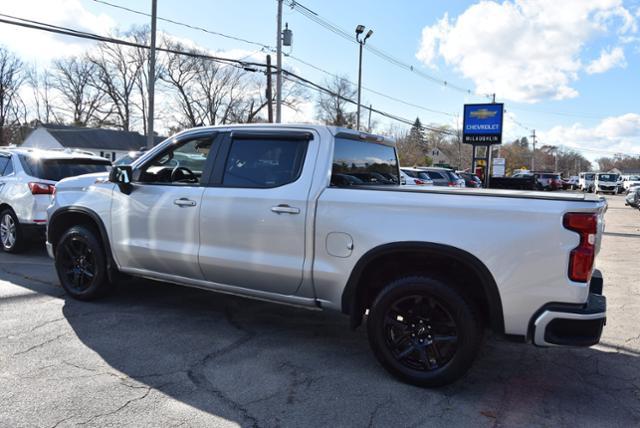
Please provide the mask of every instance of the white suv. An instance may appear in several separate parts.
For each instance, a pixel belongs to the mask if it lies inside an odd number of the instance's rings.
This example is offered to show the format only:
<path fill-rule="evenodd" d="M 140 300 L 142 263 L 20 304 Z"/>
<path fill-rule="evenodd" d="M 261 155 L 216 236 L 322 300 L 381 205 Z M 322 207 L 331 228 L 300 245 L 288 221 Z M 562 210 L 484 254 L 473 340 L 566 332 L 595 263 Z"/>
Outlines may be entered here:
<path fill-rule="evenodd" d="M 97 172 L 106 172 L 111 165 L 109 161 L 101 157 L 73 151 L 63 151 L 17 148 L 9 147 L 0 150 L 0 246 L 4 251 L 14 253 L 24 248 L 25 244 L 33 238 L 44 235 L 47 219 L 46 209 L 50 203 L 56 182 L 67 177 Z"/>

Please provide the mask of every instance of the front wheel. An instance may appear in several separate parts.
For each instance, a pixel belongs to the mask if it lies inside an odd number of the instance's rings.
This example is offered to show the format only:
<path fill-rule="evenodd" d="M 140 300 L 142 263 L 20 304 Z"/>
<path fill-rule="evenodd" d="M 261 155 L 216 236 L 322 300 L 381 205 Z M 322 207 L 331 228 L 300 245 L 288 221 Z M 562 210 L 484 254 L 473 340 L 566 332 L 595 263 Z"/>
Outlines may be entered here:
<path fill-rule="evenodd" d="M 55 265 L 58 277 L 62 286 L 69 295 L 80 300 L 91 300 L 102 296 L 110 290 L 111 286 L 108 279 L 105 253 L 102 245 L 96 233 L 93 229 L 83 226 L 74 226 L 65 232 L 57 244 L 55 252 Z"/>
<path fill-rule="evenodd" d="M 482 323 L 472 305 L 456 290 L 439 279 L 420 276 L 413 276 L 399 279 L 390 283 L 379 293 L 370 309 L 367 325 L 369 341 L 376 357 L 386 370 L 403 381 L 419 386 L 428 387 L 442 386 L 453 382 L 461 377 L 468 371 L 478 352 L 483 334 Z"/>

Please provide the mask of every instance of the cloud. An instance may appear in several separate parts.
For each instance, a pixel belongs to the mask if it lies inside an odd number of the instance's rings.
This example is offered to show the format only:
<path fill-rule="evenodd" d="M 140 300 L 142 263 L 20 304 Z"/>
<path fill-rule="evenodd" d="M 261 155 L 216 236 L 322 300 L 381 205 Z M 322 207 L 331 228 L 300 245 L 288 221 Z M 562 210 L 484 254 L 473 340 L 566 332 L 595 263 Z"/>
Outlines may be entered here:
<path fill-rule="evenodd" d="M 93 14 L 86 9 L 79 0 L 21 0 L 22 1 L 4 1 L 2 11 L 5 14 L 51 24 L 104 35 L 108 34 L 116 25 L 115 21 L 106 14 Z M 3 24 L 0 28 L 0 42 L 25 60 L 36 60 L 40 63 L 45 63 L 56 57 L 79 54 L 94 43 L 90 41 L 77 38 Z"/>
<path fill-rule="evenodd" d="M 501 98 L 522 102 L 535 102 L 547 99 L 563 99 L 576 97 L 579 93 L 571 86 L 584 68 L 581 56 L 588 42 L 598 36 L 602 37 L 612 32 L 621 37 L 637 31 L 636 18 L 623 7 L 621 0 L 507 0 L 501 3 L 485 0 L 471 6 L 453 20 L 446 14 L 434 24 L 423 29 L 420 46 L 416 57 L 427 66 L 435 67 L 439 58 L 467 78 L 474 82 L 479 93 L 498 93 Z"/>
<path fill-rule="evenodd" d="M 600 57 L 592 61 L 586 68 L 587 74 L 596 74 L 605 72 L 615 67 L 626 67 L 627 63 L 626 62 L 624 51 L 621 47 L 617 47 L 610 50 L 603 49 L 601 52 Z"/>
<path fill-rule="evenodd" d="M 544 132 L 540 132 L 539 141 L 544 144 L 563 145 L 571 148 L 587 150 L 591 159 L 602 156 L 606 156 L 616 153 L 624 153 L 630 155 L 640 155 L 640 114 L 634 113 L 628 113 L 623 115 L 605 118 L 595 126 L 589 127 L 576 123 L 569 126 L 556 126 Z"/>

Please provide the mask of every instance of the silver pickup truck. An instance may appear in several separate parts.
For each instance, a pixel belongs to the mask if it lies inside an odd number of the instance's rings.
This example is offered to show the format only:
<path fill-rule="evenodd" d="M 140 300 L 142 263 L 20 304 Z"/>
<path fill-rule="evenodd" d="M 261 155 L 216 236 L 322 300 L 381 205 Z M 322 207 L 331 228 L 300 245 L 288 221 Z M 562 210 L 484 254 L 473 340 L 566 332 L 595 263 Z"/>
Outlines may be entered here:
<path fill-rule="evenodd" d="M 303 125 L 250 125 L 197 128 L 183 132 L 160 144 L 130 165 L 114 167 L 110 174 L 86 175 L 59 181 L 48 215 L 47 246 L 64 289 L 76 299 L 87 300 L 106 294 L 121 273 L 309 308 L 343 311 L 354 329 L 365 320 L 373 353 L 387 370 L 404 381 L 423 386 L 448 384 L 464 375 L 476 358 L 486 327 L 516 340 L 541 346 L 561 345 L 588 346 L 598 343 L 606 315 L 601 276 L 593 268 L 602 232 L 605 201 L 590 195 L 431 187 L 424 189 L 399 184 L 399 163 L 394 143 L 382 137 L 334 127 Z"/>

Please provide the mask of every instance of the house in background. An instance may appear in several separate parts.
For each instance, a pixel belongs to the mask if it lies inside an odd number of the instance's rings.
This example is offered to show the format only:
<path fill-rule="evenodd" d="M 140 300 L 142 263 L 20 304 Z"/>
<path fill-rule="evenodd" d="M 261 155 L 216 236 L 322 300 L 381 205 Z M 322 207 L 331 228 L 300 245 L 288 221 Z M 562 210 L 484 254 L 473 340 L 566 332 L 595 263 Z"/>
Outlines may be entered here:
<path fill-rule="evenodd" d="M 26 147 L 46 149 L 72 149 L 91 152 L 114 162 L 132 151 L 137 151 L 146 146 L 146 137 L 136 132 L 130 132 L 110 129 L 88 128 L 60 125 L 43 124 L 34 129 L 25 139 L 21 146 Z M 155 145 L 166 138 L 163 137 L 155 137 Z"/>

